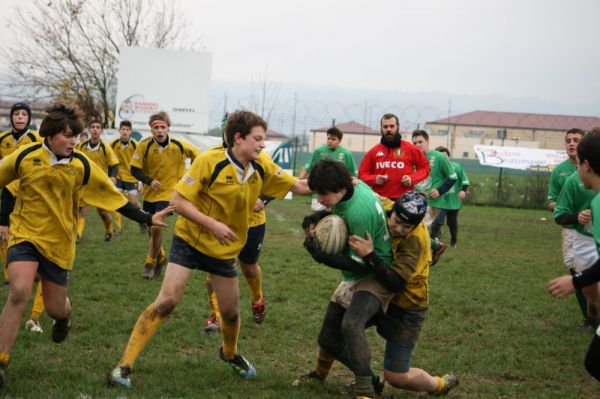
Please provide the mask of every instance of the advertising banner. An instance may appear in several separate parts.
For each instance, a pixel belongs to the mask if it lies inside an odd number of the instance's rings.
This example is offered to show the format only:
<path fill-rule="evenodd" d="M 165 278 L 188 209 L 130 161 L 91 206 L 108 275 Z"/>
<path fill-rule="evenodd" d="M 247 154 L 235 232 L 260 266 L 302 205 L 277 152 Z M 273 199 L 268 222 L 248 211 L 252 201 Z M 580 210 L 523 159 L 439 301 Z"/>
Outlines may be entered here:
<path fill-rule="evenodd" d="M 566 152 L 562 150 L 536 149 L 521 147 L 506 147 L 482 145 L 475 145 L 474 149 L 481 165 L 492 166 L 502 168 L 525 170 L 534 169 L 551 169 L 567 158 Z"/>
<path fill-rule="evenodd" d="M 151 114 L 161 111 L 167 112 L 171 120 L 171 132 L 205 133 L 208 129 L 209 101 L 212 55 L 206 52 L 187 51 L 128 47 L 121 50 L 116 105 L 116 126 L 123 120 L 131 120 L 134 130 L 149 131 L 148 121 Z"/>

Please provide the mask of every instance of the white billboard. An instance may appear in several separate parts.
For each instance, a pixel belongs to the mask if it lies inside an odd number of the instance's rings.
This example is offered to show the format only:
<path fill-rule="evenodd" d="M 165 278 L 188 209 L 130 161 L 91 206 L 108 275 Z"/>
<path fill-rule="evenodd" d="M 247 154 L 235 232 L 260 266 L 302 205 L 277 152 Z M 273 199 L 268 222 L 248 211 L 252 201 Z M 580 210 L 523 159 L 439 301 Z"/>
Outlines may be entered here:
<path fill-rule="evenodd" d="M 551 169 L 566 159 L 568 154 L 563 150 L 537 149 L 522 147 L 505 147 L 482 145 L 475 145 L 474 149 L 479 159 L 480 165 L 485 165 L 503 168 L 526 170 L 533 168 L 547 168 Z"/>
<path fill-rule="evenodd" d="M 116 121 L 117 127 L 121 120 L 131 120 L 134 130 L 148 131 L 149 116 L 160 111 L 168 112 L 171 120 L 171 130 L 175 132 L 206 133 L 208 129 L 209 99 L 212 57 L 210 53 L 204 52 L 157 49 L 148 49 L 130 47 L 121 49 L 118 79 Z"/>

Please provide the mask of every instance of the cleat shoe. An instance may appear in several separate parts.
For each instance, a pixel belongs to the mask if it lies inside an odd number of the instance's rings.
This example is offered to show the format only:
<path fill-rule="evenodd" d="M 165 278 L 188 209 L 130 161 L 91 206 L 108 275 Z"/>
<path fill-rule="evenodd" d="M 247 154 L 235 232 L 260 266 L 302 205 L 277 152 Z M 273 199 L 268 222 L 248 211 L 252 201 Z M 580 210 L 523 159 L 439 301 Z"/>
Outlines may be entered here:
<path fill-rule="evenodd" d="M 131 370 L 129 366 L 115 366 L 107 375 L 107 380 L 108 386 L 113 387 L 119 385 L 123 386 L 127 388 L 131 388 Z"/>
<path fill-rule="evenodd" d="M 220 323 L 217 317 L 208 317 L 206 321 L 204 327 L 204 331 L 208 334 L 215 333 L 213 332 L 218 332 L 220 329 Z"/>
<path fill-rule="evenodd" d="M 443 388 L 438 392 L 432 393 L 432 396 L 444 396 L 448 394 L 451 390 L 459 385 L 459 381 L 457 377 L 453 374 L 445 374 L 444 376 L 440 377 L 444 384 Z"/>
<path fill-rule="evenodd" d="M 116 226 L 115 226 L 113 231 L 114 235 L 118 235 L 122 234 L 123 230 L 122 227 Z"/>
<path fill-rule="evenodd" d="M 300 376 L 294 381 L 292 385 L 294 386 L 298 386 L 307 384 L 316 383 L 314 382 L 323 383 L 325 379 L 326 378 L 320 377 L 314 370 L 306 374 L 304 374 Z"/>
<path fill-rule="evenodd" d="M 5 373 L 6 366 L 2 363 L 0 363 L 0 390 L 1 392 L 4 387 L 5 381 L 6 378 Z"/>
<path fill-rule="evenodd" d="M 145 264 L 144 266 L 144 270 L 145 270 L 142 276 L 145 279 L 149 280 L 154 279 L 155 275 L 154 272 L 154 268 L 153 266 L 149 264 Z"/>
<path fill-rule="evenodd" d="M 245 379 L 250 379 L 257 375 L 254 366 L 238 353 L 235 354 L 233 359 L 227 359 L 225 356 L 221 347 L 219 350 L 219 355 L 221 359 L 229 364 L 238 375 Z"/>
<path fill-rule="evenodd" d="M 257 304 L 252 304 L 252 311 L 254 322 L 258 324 L 261 324 L 264 320 L 266 313 L 267 309 L 266 302 L 264 296 L 263 297 L 260 302 L 256 303 Z"/>
<path fill-rule="evenodd" d="M 34 332 L 43 333 L 43 330 L 38 320 L 29 319 L 25 324 L 25 329 L 29 331 Z"/>
<path fill-rule="evenodd" d="M 371 383 L 373 387 L 373 389 L 376 395 L 380 395 L 383 393 L 385 385 L 385 381 L 382 381 L 380 377 L 376 376 L 371 378 Z M 343 394 L 349 395 L 353 394 L 354 390 L 354 387 L 356 383 L 357 382 L 353 381 L 351 383 L 343 386 L 342 391 Z"/>
<path fill-rule="evenodd" d="M 158 257 L 154 270 L 154 277 L 160 277 L 161 272 L 164 266 L 168 263 L 168 258 L 167 260 L 166 256 L 163 255 Z"/>
<path fill-rule="evenodd" d="M 445 251 L 447 248 L 447 246 L 443 243 L 438 241 L 439 249 L 432 254 L 432 259 L 430 267 L 436 265 L 439 261 L 442 255 Z"/>
<path fill-rule="evenodd" d="M 112 240 L 112 234 L 110 233 L 106 233 L 104 237 L 104 241 L 107 242 L 111 242 Z"/>
<path fill-rule="evenodd" d="M 52 330 L 52 339 L 54 343 L 59 343 L 63 342 L 66 338 L 69 332 L 70 328 L 70 319 L 63 319 L 61 320 L 54 320 Z"/>
<path fill-rule="evenodd" d="M 76 240 L 76 244 L 78 244 L 82 241 L 82 237 L 79 235 L 77 235 Z"/>

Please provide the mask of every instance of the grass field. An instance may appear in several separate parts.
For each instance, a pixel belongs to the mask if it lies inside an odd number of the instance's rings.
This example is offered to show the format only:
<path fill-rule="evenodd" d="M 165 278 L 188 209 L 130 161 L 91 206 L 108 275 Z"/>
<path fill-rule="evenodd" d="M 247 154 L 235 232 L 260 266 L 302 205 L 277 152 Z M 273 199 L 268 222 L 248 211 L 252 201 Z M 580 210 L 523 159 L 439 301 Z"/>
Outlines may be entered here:
<path fill-rule="evenodd" d="M 292 380 L 313 368 L 316 351 L 316 338 L 329 296 L 339 281 L 339 272 L 314 263 L 302 247 L 301 217 L 309 211 L 306 197 L 298 197 L 291 201 L 277 201 L 269 205 L 267 236 L 260 262 L 264 272 L 264 286 L 269 308 L 265 323 L 257 326 L 252 320 L 246 283 L 241 279 L 242 325 L 239 350 L 256 365 L 258 377 L 250 382 L 239 379 L 218 357 L 219 337 L 206 335 L 202 330 L 207 308 L 204 272 L 195 273 L 178 308 L 163 325 L 137 361 L 133 374 L 131 390 L 105 387 L 105 374 L 120 358 L 137 317 L 158 293 L 160 282 L 141 279 L 147 241 L 134 223 L 125 220 L 125 232 L 111 243 L 105 243 L 98 216 L 90 211 L 84 239 L 80 245 L 70 285 L 70 294 L 74 308 L 71 333 L 63 344 L 53 344 L 50 339 L 51 321 L 45 314 L 42 319 L 43 335 L 21 331 L 13 351 L 5 388 L 0 397 L 19 398 L 341 398 L 340 386 L 351 381 L 351 374 L 337 363 L 324 386 L 291 387 Z M 574 298 L 559 301 L 549 297 L 544 289 L 547 280 L 562 273 L 558 226 L 552 223 L 549 212 L 469 206 L 462 211 L 459 220 L 461 228 L 458 247 L 447 251 L 439 265 L 430 272 L 431 305 L 412 364 L 434 373 L 455 372 L 462 383 L 449 397 L 465 398 L 598 398 L 598 384 L 584 371 L 583 358 L 592 334 L 576 330 L 581 318 Z M 374 371 L 381 372 L 383 341 L 372 331 L 368 331 L 372 346 Z M 421 397 L 388 387 L 385 392 L 399 398 Z M 5 289 L 0 295 L 3 304 L 6 298 Z M 165 234 L 169 245 L 171 230 Z"/>

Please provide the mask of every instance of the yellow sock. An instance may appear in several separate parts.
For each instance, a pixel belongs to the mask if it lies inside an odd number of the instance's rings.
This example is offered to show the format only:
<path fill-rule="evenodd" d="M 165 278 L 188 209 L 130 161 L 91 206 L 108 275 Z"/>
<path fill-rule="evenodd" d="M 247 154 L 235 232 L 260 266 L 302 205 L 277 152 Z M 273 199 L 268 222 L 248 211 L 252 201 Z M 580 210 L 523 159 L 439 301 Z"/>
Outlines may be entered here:
<path fill-rule="evenodd" d="M 5 367 L 8 366 L 10 358 L 10 356 L 9 354 L 4 352 L 0 352 L 0 363 L 4 365 Z"/>
<path fill-rule="evenodd" d="M 154 258 L 148 255 L 145 261 L 145 265 L 148 265 L 154 267 L 154 266 L 156 262 L 156 258 Z"/>
<path fill-rule="evenodd" d="M 113 213 L 114 217 L 114 221 L 116 226 L 119 230 L 122 230 L 122 216 L 119 212 L 115 212 Z"/>
<path fill-rule="evenodd" d="M 6 242 L 2 242 L 1 244 L 0 242 L 0 261 L 2 264 L 2 270 L 4 281 L 8 281 L 7 257 L 7 244 Z"/>
<path fill-rule="evenodd" d="M 103 221 L 105 228 L 105 233 L 108 234 L 112 234 L 113 232 L 113 228 L 112 219 L 110 218 L 106 219 L 108 220 L 103 220 Z"/>
<path fill-rule="evenodd" d="M 159 314 L 154 304 L 150 304 L 144 311 L 137 320 L 122 358 L 118 365 L 123 366 L 128 366 L 132 368 L 139 354 L 155 333 L 159 325 L 161 324 L 165 317 Z"/>
<path fill-rule="evenodd" d="M 207 290 L 209 302 L 210 311 L 210 317 L 215 317 L 220 321 L 221 315 L 220 317 L 220 312 L 218 306 L 216 295 L 214 291 L 212 286 L 212 282 L 209 275 L 208 277 L 207 275 Z"/>
<path fill-rule="evenodd" d="M 30 319 L 37 321 L 41 316 L 44 311 L 44 306 L 42 288 L 42 284 L 38 281 L 32 309 Z"/>
<path fill-rule="evenodd" d="M 334 356 L 325 350 L 319 347 L 317 358 L 317 363 L 315 371 L 318 376 L 322 378 L 326 378 L 329 373 L 332 366 L 335 360 Z"/>
<path fill-rule="evenodd" d="M 231 359 L 233 358 L 237 351 L 237 342 L 239 334 L 240 328 L 240 319 L 238 318 L 236 323 L 228 323 L 223 318 L 221 321 L 221 335 L 223 352 L 226 358 Z"/>
<path fill-rule="evenodd" d="M 85 217 L 83 217 L 79 216 L 77 222 L 77 232 L 79 237 L 83 237 L 83 232 L 85 227 L 86 221 Z"/>
<path fill-rule="evenodd" d="M 438 384 L 438 386 L 436 392 L 437 393 L 441 393 L 445 387 L 445 383 L 443 379 L 442 378 L 438 376 L 434 376 Z"/>
<path fill-rule="evenodd" d="M 162 260 L 166 259 L 166 254 L 163 247 L 161 245 L 157 258 L 158 260 Z"/>
<path fill-rule="evenodd" d="M 261 266 L 257 266 L 258 272 L 257 276 L 253 277 L 245 277 L 251 291 L 251 300 L 253 304 L 258 303 L 262 300 L 263 296 L 262 287 L 262 271 L 260 267 Z"/>

